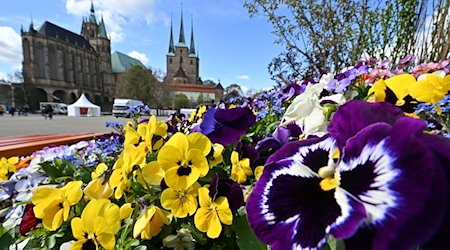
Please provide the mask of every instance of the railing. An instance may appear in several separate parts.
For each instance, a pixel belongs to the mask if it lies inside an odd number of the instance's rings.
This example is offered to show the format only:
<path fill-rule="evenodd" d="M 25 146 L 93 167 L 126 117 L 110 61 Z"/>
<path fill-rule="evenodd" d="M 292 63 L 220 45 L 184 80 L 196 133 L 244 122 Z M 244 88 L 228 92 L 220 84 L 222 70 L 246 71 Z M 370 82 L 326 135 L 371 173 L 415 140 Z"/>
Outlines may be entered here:
<path fill-rule="evenodd" d="M 39 135 L 14 136 L 0 137 L 0 157 L 25 156 L 30 154 L 47 146 L 56 146 L 68 144 L 73 144 L 85 140 L 89 140 L 95 137 L 103 135 L 105 133 L 85 133 L 83 134 L 61 134 Z"/>

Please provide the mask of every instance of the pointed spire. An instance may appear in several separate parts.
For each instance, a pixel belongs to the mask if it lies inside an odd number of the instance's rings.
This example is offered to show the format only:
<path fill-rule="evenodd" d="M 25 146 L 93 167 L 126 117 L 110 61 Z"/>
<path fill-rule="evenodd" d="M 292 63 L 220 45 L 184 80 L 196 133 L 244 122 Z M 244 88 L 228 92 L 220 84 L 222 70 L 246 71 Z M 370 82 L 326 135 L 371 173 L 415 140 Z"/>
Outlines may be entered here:
<path fill-rule="evenodd" d="M 169 49 L 168 53 L 170 54 L 174 54 L 175 52 L 174 46 L 173 35 L 172 16 L 171 19 L 171 23 L 170 36 Z"/>
<path fill-rule="evenodd" d="M 183 20 L 183 14 L 182 3 L 181 5 L 181 18 L 180 29 L 179 40 L 178 45 L 180 46 L 187 47 L 185 43 L 184 29 Z"/>
<path fill-rule="evenodd" d="M 31 20 L 29 28 L 29 31 L 33 31 L 34 29 L 34 25 L 32 16 L 31 15 Z"/>
<path fill-rule="evenodd" d="M 98 37 L 105 38 L 107 38 L 107 34 L 103 18 L 103 14 L 101 17 L 101 20 L 99 26 Z"/>
<path fill-rule="evenodd" d="M 194 55 L 195 57 L 195 50 L 194 37 L 193 22 L 192 15 L 191 17 L 191 32 L 190 47 L 189 55 Z"/>
<path fill-rule="evenodd" d="M 91 0 L 91 7 L 90 12 L 91 12 L 89 20 L 91 23 L 96 23 L 94 24 L 98 23 L 96 21 L 95 15 L 95 11 L 93 3 L 93 1 Z"/>

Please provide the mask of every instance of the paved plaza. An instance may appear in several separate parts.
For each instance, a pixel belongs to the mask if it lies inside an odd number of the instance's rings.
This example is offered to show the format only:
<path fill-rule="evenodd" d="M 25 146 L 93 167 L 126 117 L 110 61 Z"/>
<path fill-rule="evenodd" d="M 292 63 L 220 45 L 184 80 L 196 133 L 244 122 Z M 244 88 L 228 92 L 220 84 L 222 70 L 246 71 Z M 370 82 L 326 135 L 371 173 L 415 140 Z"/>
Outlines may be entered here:
<path fill-rule="evenodd" d="M 71 117 L 59 115 L 54 115 L 52 120 L 46 119 L 41 115 L 34 114 L 30 114 L 27 116 L 19 116 L 15 115 L 13 118 L 10 114 L 5 114 L 0 117 L 0 137 L 6 136 L 25 135 L 50 134 L 77 133 L 102 132 L 106 133 L 115 131 L 111 128 L 106 128 L 105 123 L 109 121 L 116 121 L 125 123 L 131 119 L 128 118 L 116 118 L 110 115 L 97 117 Z M 161 117 L 157 118 L 162 121 L 165 117 Z"/>

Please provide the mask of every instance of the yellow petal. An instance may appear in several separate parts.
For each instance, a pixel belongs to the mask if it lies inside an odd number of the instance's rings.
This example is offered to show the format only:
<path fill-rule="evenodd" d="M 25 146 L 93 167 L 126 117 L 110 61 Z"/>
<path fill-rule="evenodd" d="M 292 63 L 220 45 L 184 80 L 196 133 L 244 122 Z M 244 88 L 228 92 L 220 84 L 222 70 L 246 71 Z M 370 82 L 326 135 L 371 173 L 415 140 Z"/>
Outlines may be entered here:
<path fill-rule="evenodd" d="M 394 93 L 396 95 L 397 99 L 404 99 L 408 94 L 408 89 L 411 85 L 412 84 L 416 83 L 416 80 L 414 76 L 410 74 L 400 74 L 402 75 L 397 75 L 390 78 L 386 80 L 385 81 L 386 86 L 390 88 Z"/>
<path fill-rule="evenodd" d="M 115 237 L 113 234 L 107 233 L 102 233 L 104 234 L 97 235 L 97 239 L 101 246 L 106 249 L 113 249 L 115 245 Z"/>
<path fill-rule="evenodd" d="M 142 175 L 145 181 L 146 182 L 150 185 L 160 185 L 162 180 L 163 179 L 165 175 L 165 171 L 159 166 L 157 161 L 152 161 L 144 166 L 142 169 Z"/>
<path fill-rule="evenodd" d="M 136 238 L 137 238 L 146 227 L 150 220 L 153 216 L 155 214 L 156 210 L 154 206 L 150 206 L 152 207 L 145 208 L 147 209 L 142 213 L 141 214 L 136 221 L 136 222 L 133 229 L 133 237 Z"/>
<path fill-rule="evenodd" d="M 207 160 L 205 156 L 203 155 L 202 154 L 200 150 L 196 149 L 192 149 L 188 151 L 187 158 L 192 164 L 192 168 L 193 167 L 197 168 L 199 172 L 199 176 L 202 177 L 206 176 L 209 171 L 210 168 Z"/>
<path fill-rule="evenodd" d="M 157 159 L 158 164 L 162 169 L 167 171 L 168 169 L 179 166 L 176 164 L 180 161 L 183 161 L 185 158 L 184 154 L 186 153 L 182 151 L 177 147 L 172 145 L 168 145 L 167 142 L 160 150 L 158 154 Z"/>
<path fill-rule="evenodd" d="M 204 187 L 198 189 L 199 199 L 199 203 L 200 207 L 209 207 L 212 203 L 210 195 L 209 197 L 209 192 L 208 188 Z"/>
<path fill-rule="evenodd" d="M 131 204 L 132 203 L 124 203 L 120 208 L 120 219 L 122 220 L 129 219 L 131 217 L 133 210 Z"/>
<path fill-rule="evenodd" d="M 81 218 L 77 217 L 71 220 L 71 224 L 72 232 L 73 235 L 76 239 L 81 240 L 85 238 L 85 233 L 87 233 L 82 222 Z"/>
<path fill-rule="evenodd" d="M 229 209 L 229 204 L 227 198 L 222 196 L 220 197 L 218 197 L 214 202 L 219 218 L 222 223 L 226 225 L 231 225 L 232 223 L 233 217 L 230 207 Z"/>
<path fill-rule="evenodd" d="M 198 132 L 195 132 L 188 135 L 187 138 L 189 142 L 189 148 L 192 149 L 196 149 L 200 150 L 203 154 L 205 156 L 207 156 L 209 153 L 211 149 L 211 142 L 208 137 Z"/>
<path fill-rule="evenodd" d="M 113 191 L 108 182 L 106 182 L 101 178 L 97 178 L 99 179 L 95 179 L 91 180 L 84 190 L 84 194 L 90 199 L 95 199 L 108 198 L 112 196 L 113 192 Z"/>

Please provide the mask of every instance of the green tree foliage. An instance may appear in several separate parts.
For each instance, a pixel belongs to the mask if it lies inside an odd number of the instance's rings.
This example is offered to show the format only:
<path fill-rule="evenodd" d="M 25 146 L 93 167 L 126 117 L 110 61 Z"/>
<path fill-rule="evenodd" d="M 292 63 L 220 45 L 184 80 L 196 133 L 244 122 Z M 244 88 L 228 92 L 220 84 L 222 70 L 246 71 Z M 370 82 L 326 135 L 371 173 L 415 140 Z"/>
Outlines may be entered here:
<path fill-rule="evenodd" d="M 285 46 L 285 51 L 273 59 L 269 66 L 269 72 L 278 83 L 286 83 L 301 79 L 314 77 L 325 71 L 335 72 L 350 64 L 355 64 L 362 55 L 366 54 L 379 59 L 389 58 L 394 61 L 408 54 L 419 55 L 419 61 L 428 60 L 436 61 L 448 58 L 449 54 L 450 34 L 449 30 L 450 20 L 449 10 L 450 0 L 315 0 L 246 0 L 244 5 L 251 16 L 263 14 L 273 26 L 272 33 L 277 37 L 275 43 Z M 431 48 L 436 49 L 436 55 L 430 58 Z"/>
<path fill-rule="evenodd" d="M 182 93 L 175 95 L 175 108 L 177 109 L 191 107 L 191 104 L 188 98 L 185 94 L 180 94 Z"/>
<path fill-rule="evenodd" d="M 138 65 L 134 65 L 128 70 L 126 74 L 125 87 L 126 96 L 130 98 L 135 99 L 141 100 L 145 103 L 150 103 L 154 102 L 154 94 L 155 96 L 154 90 L 158 83 L 157 79 L 153 76 L 152 71 L 143 67 Z"/>

